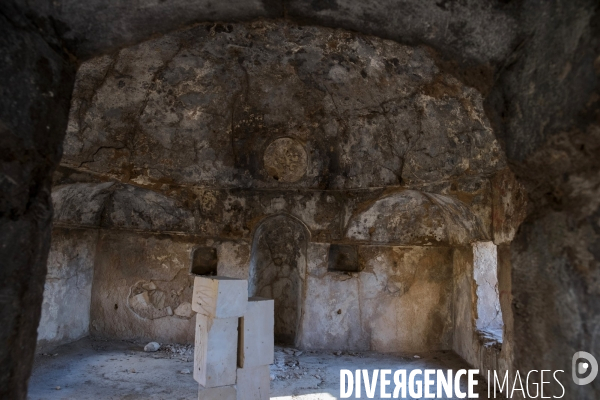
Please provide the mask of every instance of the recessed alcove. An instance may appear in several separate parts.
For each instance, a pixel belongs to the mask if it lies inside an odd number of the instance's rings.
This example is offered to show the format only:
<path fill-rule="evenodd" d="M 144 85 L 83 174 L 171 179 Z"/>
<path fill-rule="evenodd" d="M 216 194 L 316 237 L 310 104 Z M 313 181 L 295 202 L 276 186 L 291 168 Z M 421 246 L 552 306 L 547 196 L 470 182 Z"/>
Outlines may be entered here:
<path fill-rule="evenodd" d="M 192 250 L 191 257 L 191 266 L 190 270 L 191 274 L 202 276 L 213 276 L 217 275 L 218 258 L 217 251 L 216 247 L 198 247 Z"/>
<path fill-rule="evenodd" d="M 328 261 L 328 271 L 337 272 L 360 272 L 361 270 L 358 257 L 358 250 L 356 246 L 350 245 L 331 244 L 329 248 Z"/>

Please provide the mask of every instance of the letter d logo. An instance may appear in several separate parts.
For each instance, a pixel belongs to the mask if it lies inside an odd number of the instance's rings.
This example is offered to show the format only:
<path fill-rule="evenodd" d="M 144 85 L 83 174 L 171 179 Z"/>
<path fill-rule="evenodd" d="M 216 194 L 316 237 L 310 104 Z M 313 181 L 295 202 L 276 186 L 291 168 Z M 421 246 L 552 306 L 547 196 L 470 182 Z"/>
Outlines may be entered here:
<path fill-rule="evenodd" d="M 596 377 L 598 373 L 598 363 L 592 354 L 582 351 L 578 351 L 580 352 L 575 353 L 572 360 L 572 377 L 574 381 L 577 385 L 586 385 L 592 382 Z M 580 378 L 579 375 L 582 375 L 588 372 L 590 371 L 588 376 L 584 378 Z M 577 362 L 581 359 L 585 359 L 587 361 Z"/>

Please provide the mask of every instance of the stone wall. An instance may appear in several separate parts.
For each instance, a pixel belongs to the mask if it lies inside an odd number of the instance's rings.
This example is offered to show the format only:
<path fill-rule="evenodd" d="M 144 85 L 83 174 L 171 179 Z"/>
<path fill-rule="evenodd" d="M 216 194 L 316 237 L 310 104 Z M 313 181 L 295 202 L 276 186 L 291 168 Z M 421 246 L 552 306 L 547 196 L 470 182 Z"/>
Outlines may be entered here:
<path fill-rule="evenodd" d="M 90 334 L 97 337 L 168 342 L 193 343 L 194 328 L 190 304 L 193 281 L 188 273 L 192 250 L 199 245 L 216 248 L 218 256 L 218 274 L 251 280 L 254 260 L 261 255 L 251 253 L 261 246 L 259 234 L 254 247 L 250 242 L 206 239 L 187 235 L 171 235 L 126 231 L 56 228 L 39 337 L 40 351 Z M 452 249 L 447 247 L 358 246 L 358 253 L 362 271 L 355 273 L 328 271 L 329 243 L 307 243 L 306 255 L 300 259 L 307 265 L 298 269 L 300 284 L 296 289 L 300 291 L 289 309 L 280 310 L 282 316 L 298 313 L 296 345 L 304 348 L 321 349 L 396 351 L 422 351 L 451 348 L 453 332 L 452 311 Z M 266 267 L 280 272 L 288 252 L 285 246 L 274 256 L 282 261 L 280 265 L 264 263 Z"/>
<path fill-rule="evenodd" d="M 48 262 L 48 271 L 44 291 L 44 298 L 40 323 L 38 327 L 38 339 L 37 352 L 42 352 L 51 347 L 76 340 L 89 334 L 91 296 L 98 231 L 94 230 L 78 229 L 54 228 L 52 232 L 52 242 Z"/>
<path fill-rule="evenodd" d="M 481 371 L 484 376 L 495 371 L 500 377 L 504 377 L 506 371 L 510 374 L 510 379 L 514 379 L 514 340 L 511 286 L 511 266 L 508 245 L 500 245 L 496 251 L 492 242 L 484 242 L 453 249 L 453 336 L 452 349 L 470 364 Z M 490 276 L 490 269 L 494 269 L 494 276 Z M 494 279 L 496 284 L 489 285 Z M 495 264 L 495 268 L 491 268 L 491 264 Z"/>
<path fill-rule="evenodd" d="M 507 164 L 485 116 L 481 94 L 440 70 L 428 49 L 338 30 L 276 22 L 261 21 L 242 24 L 204 24 L 85 62 L 78 72 L 62 164 L 54 178 L 55 224 L 100 229 L 91 307 L 91 334 L 99 336 L 190 342 L 191 326 L 187 317 L 176 312 L 189 301 L 187 272 L 191 251 L 199 246 L 216 249 L 218 274 L 249 279 L 251 294 L 274 297 L 279 338 L 307 348 L 370 349 L 381 351 L 421 351 L 453 347 L 453 274 L 452 247 L 495 238 L 497 227 L 506 225 L 502 213 L 494 218 L 494 201 L 504 204 L 496 189 L 509 178 L 500 178 Z M 353 255 L 356 272 L 330 270 L 330 244 L 346 246 Z"/>
<path fill-rule="evenodd" d="M 193 279 L 189 274 L 191 250 L 197 244 L 193 238 L 175 236 L 147 235 L 136 233 L 102 231 L 98 242 L 92 298 L 90 333 L 95 336 L 136 340 L 153 340 L 161 342 L 192 343 L 194 336 L 194 322 L 191 307 L 191 299 L 193 288 Z"/>
<path fill-rule="evenodd" d="M 478 331 L 485 332 L 495 338 L 502 339 L 503 322 L 499 296 L 498 279 L 498 269 L 497 265 L 498 261 L 497 248 L 492 242 L 477 242 L 473 244 L 474 258 L 474 272 L 473 277 L 476 285 L 477 305 L 477 314 L 476 327 Z"/>
<path fill-rule="evenodd" d="M 360 261 L 365 269 L 358 273 L 331 272 L 327 270 L 328 245 L 312 244 L 309 248 L 309 264 L 302 344 L 308 348 L 354 350 L 374 350 L 384 352 L 420 351 L 450 349 L 452 342 L 452 272 L 451 249 L 447 248 L 360 246 L 358 250 Z"/>
<path fill-rule="evenodd" d="M 251 243 L 246 242 L 206 240 L 198 237 L 124 231 L 55 229 L 56 250 L 69 245 L 69 251 L 51 255 L 51 261 L 60 254 L 68 255 L 77 252 L 79 256 L 63 267 L 64 271 L 78 271 L 83 275 L 79 280 L 65 279 L 54 282 L 50 274 L 44 304 L 44 315 L 40 329 L 40 344 L 46 347 L 74 340 L 89 333 L 97 337 L 189 343 L 193 343 L 193 325 L 190 308 L 192 281 L 188 274 L 191 252 L 199 245 L 217 248 L 219 274 L 246 279 L 251 278 L 252 264 Z M 358 250 L 362 271 L 357 273 L 328 271 L 329 244 L 308 243 L 307 254 L 298 296 L 291 310 L 284 309 L 281 315 L 301 313 L 295 344 L 304 348 L 323 349 L 395 351 L 421 351 L 450 348 L 452 339 L 452 272 L 451 249 L 446 247 L 409 247 L 359 246 Z M 41 336 L 56 325 L 61 333 L 74 327 L 82 329 L 69 331 L 70 335 L 55 337 Z M 76 313 L 67 310 L 60 301 L 71 300 L 73 295 L 80 296 L 74 304 L 81 310 Z M 89 248 L 77 248 L 77 240 L 84 242 Z M 87 279 L 83 288 L 77 288 L 77 282 L 81 283 L 84 275 Z M 84 271 L 79 271 L 81 260 L 88 262 Z M 275 257 L 286 258 L 286 248 Z M 61 312 L 55 315 L 47 309 Z"/>
<path fill-rule="evenodd" d="M 62 165 L 89 171 L 121 181 L 159 189 L 171 185 L 196 186 L 212 188 L 280 188 L 351 189 L 397 185 L 414 186 L 490 174 L 506 166 L 505 159 L 484 113 L 481 94 L 440 70 L 426 48 L 405 46 L 394 42 L 344 31 L 278 22 L 260 21 L 246 24 L 204 24 L 89 61 L 80 68 L 74 94 Z"/>

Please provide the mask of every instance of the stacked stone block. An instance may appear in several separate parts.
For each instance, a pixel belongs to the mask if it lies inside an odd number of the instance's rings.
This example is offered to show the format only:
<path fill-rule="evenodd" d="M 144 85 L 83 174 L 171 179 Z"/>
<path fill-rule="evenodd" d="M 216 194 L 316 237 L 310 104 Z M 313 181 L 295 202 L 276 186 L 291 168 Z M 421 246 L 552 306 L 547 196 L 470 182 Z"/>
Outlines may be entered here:
<path fill-rule="evenodd" d="M 207 277 L 195 276 L 192 309 L 197 313 L 194 361 L 194 378 L 200 385 L 199 400 L 269 400 L 270 380 L 269 364 L 273 364 L 274 354 L 274 301 L 268 299 L 247 297 L 248 289 L 247 281 L 223 277 Z"/>

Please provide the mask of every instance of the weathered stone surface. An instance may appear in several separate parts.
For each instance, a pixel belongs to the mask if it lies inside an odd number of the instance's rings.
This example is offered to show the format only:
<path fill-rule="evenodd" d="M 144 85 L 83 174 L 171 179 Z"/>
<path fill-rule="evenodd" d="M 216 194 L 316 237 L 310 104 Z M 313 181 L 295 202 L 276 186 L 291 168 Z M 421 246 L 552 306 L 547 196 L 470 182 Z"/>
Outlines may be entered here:
<path fill-rule="evenodd" d="M 194 249 L 191 256 L 191 262 L 190 273 L 194 275 L 206 275 L 213 276 L 217 275 L 218 263 L 218 258 L 217 249 L 214 247 L 209 247 L 201 246 Z"/>
<path fill-rule="evenodd" d="M 69 229 L 54 228 L 52 234 L 52 243 L 48 259 L 48 272 L 46 278 L 40 323 L 38 327 L 36 352 L 42 352 L 51 347 L 79 339 L 89 334 L 91 294 L 98 232 L 91 230 Z"/>
<path fill-rule="evenodd" d="M 307 348 L 351 350 L 373 350 L 389 352 L 400 351 L 404 352 L 451 348 L 452 335 L 452 262 L 450 258 L 450 249 L 441 247 L 399 247 L 359 246 L 359 256 L 365 267 L 362 272 L 350 275 L 327 271 L 327 245 L 311 244 L 309 253 L 310 257 L 302 341 L 302 345 Z"/>
<path fill-rule="evenodd" d="M 453 311 L 454 315 L 453 326 L 453 338 L 452 349 L 472 365 L 477 365 L 479 355 L 476 350 L 476 346 L 474 342 L 477 336 L 475 332 L 476 302 L 476 288 L 473 276 L 474 272 L 474 254 L 471 246 L 466 246 L 453 249 Z"/>
<path fill-rule="evenodd" d="M 193 377 L 200 385 L 206 388 L 211 388 L 230 385 L 234 385 L 236 381 L 238 333 L 238 318 L 213 318 L 205 316 L 201 314 L 196 314 L 196 321 L 194 359 L 194 370 Z"/>
<path fill-rule="evenodd" d="M 43 23 L 32 23 L 22 12 L 23 2 L 3 1 L 0 5 L 0 116 L 0 261 L 0 344 L 0 398 L 21 400 L 26 398 L 27 384 L 33 360 L 43 297 L 47 258 L 50 247 L 52 208 L 50 194 L 51 176 L 60 159 L 75 71 L 54 30 L 47 30 Z"/>
<path fill-rule="evenodd" d="M 263 366 L 247 367 L 237 369 L 237 391 L 238 395 L 237 400 L 270 400 L 270 372 L 268 364 Z"/>
<path fill-rule="evenodd" d="M 470 364 L 481 371 L 486 376 L 488 371 L 504 375 L 508 372 L 513 380 L 515 372 L 513 353 L 514 349 L 511 285 L 510 250 L 509 245 L 499 245 L 497 253 L 493 247 L 493 243 L 487 242 L 454 248 L 453 253 L 453 312 L 454 316 L 452 349 Z M 495 261 L 497 269 L 497 287 L 490 287 L 485 277 L 486 267 L 490 269 Z M 492 306 L 487 309 L 481 307 L 480 297 L 486 290 L 493 300 Z M 488 328 L 496 323 L 496 332 L 481 332 L 481 328 Z M 502 321 L 493 318 L 501 311 Z M 495 308 L 499 301 L 500 309 Z M 498 326 L 500 321 L 505 326 Z"/>
<path fill-rule="evenodd" d="M 69 185 L 59 186 L 54 187 L 52 193 L 52 200 L 55 212 L 53 220 L 66 225 L 85 226 L 100 226 L 103 212 L 105 208 L 111 192 L 109 189 L 114 186 L 114 182 L 106 182 L 104 183 L 77 183 Z"/>
<path fill-rule="evenodd" d="M 495 244 L 510 243 L 513 239 L 518 228 L 526 216 L 527 210 L 527 196 L 523 186 L 518 182 L 510 170 L 506 169 L 497 173 L 491 180 L 492 188 L 493 213 L 492 217 L 493 233 L 493 240 Z"/>
<path fill-rule="evenodd" d="M 193 311 L 211 318 L 222 318 L 241 317 L 246 313 L 246 309 L 248 302 L 248 281 L 219 276 L 210 277 L 198 276 L 194 276 L 194 287 L 192 301 L 192 307 Z"/>
<path fill-rule="evenodd" d="M 129 227 L 134 226 L 141 230 L 162 231 L 183 231 L 185 232 L 193 230 L 193 220 L 190 212 L 184 209 L 173 199 L 152 191 L 145 190 L 128 185 L 124 185 L 121 190 L 116 190 L 113 195 L 110 202 L 107 206 L 106 211 L 114 227 Z"/>
<path fill-rule="evenodd" d="M 191 213 L 183 207 L 174 199 L 153 191 L 129 185 L 116 184 L 112 181 L 103 183 L 75 183 L 58 186 L 54 189 L 52 196 L 56 212 L 55 221 L 62 225 L 97 227 L 105 226 L 109 227 L 153 231 L 169 231 L 194 232 L 194 220 Z"/>
<path fill-rule="evenodd" d="M 357 192 L 306 191 L 302 193 L 281 191 L 225 190 L 197 191 L 193 193 L 178 191 L 162 193 L 129 185 L 105 183 L 73 183 L 58 186 L 53 195 L 57 212 L 56 223 L 65 226 L 88 226 L 165 232 L 194 233 L 210 236 L 251 238 L 252 231 L 263 219 L 275 213 L 289 213 L 304 222 L 311 232 L 311 240 L 327 242 L 342 239 L 344 230 L 351 230 L 353 235 L 346 234 L 346 240 L 372 241 L 395 244 L 416 245 L 429 243 L 446 245 L 487 239 L 492 229 L 491 223 L 492 201 L 489 181 L 478 178 L 474 181 L 461 181 L 456 184 L 429 185 L 420 188 L 437 192 L 426 192 L 410 190 L 389 194 L 380 189 Z M 403 230 L 401 224 L 412 223 L 410 232 Z M 391 220 L 379 220 L 378 215 L 390 215 Z M 371 233 L 373 221 L 381 226 Z M 413 207 L 411 213 L 406 209 L 406 205 Z M 385 226 L 392 224 L 388 233 Z"/>
<path fill-rule="evenodd" d="M 358 0 L 339 2 L 321 2 L 317 3 L 307 0 L 294 0 L 286 3 L 286 11 L 291 17 L 321 25 L 339 27 L 372 34 L 406 43 L 426 43 L 449 56 L 477 63 L 488 62 L 502 58 L 511 47 L 511 43 L 518 27 L 514 21 L 499 4 L 464 1 L 448 3 L 410 0 L 399 3 L 392 0 L 377 1 L 366 3 Z"/>
<path fill-rule="evenodd" d="M 349 199 L 337 193 L 308 191 L 291 193 L 287 191 L 221 190 L 210 190 L 198 189 L 192 191 L 180 188 L 155 192 L 150 190 L 128 185 L 115 184 L 106 189 L 111 195 L 103 198 L 105 203 L 93 202 L 79 210 L 69 199 L 74 197 L 88 199 L 88 192 L 102 192 L 108 183 L 74 182 L 58 186 L 55 196 L 56 224 L 70 226 L 87 226 L 94 221 L 97 227 L 137 230 L 166 230 L 182 233 L 195 233 L 205 237 L 238 238 L 251 239 L 253 230 L 265 218 L 273 214 L 288 213 L 305 222 L 316 239 L 327 240 L 341 237 L 340 224 L 346 209 L 353 207 L 362 200 L 371 199 L 379 193 L 380 189 L 355 194 Z M 123 190 L 128 191 L 125 195 L 114 195 Z M 137 197 L 134 202 L 127 201 L 132 195 Z M 158 201 L 150 201 L 149 198 L 158 198 Z M 94 212 L 86 212 L 90 207 Z M 99 200 L 97 195 L 93 200 Z"/>
<path fill-rule="evenodd" d="M 415 243 L 424 245 L 441 244 L 452 245 L 468 243 L 474 240 L 486 238 L 486 234 L 479 220 L 469 209 L 465 204 L 454 198 L 430 193 L 407 190 L 384 197 L 376 201 L 366 209 L 355 213 L 348 224 L 346 237 L 352 240 L 383 244 L 394 244 L 398 245 Z"/>
<path fill-rule="evenodd" d="M 569 360 L 575 352 L 583 350 L 596 355 L 600 353 L 597 335 L 600 317 L 600 297 L 598 274 L 600 270 L 599 179 L 600 125 L 597 118 L 600 107 L 600 41 L 598 2 L 581 0 L 539 4 L 527 1 L 522 8 L 523 37 L 530 37 L 514 57 L 514 64 L 502 75 L 488 101 L 491 108 L 496 109 L 497 135 L 503 141 L 514 173 L 527 192 L 528 214 L 511 243 L 515 365 L 522 371 L 532 370 L 537 364 L 549 369 L 570 371 Z M 596 398 L 600 396 L 600 380 L 585 386 L 578 386 L 570 379 L 565 379 L 566 396 L 577 398 Z M 557 385 L 551 385 L 547 395 L 560 396 L 563 390 Z"/>
<path fill-rule="evenodd" d="M 305 175 L 307 168 L 307 155 L 302 145 L 296 141 L 290 138 L 279 138 L 270 143 L 265 150 L 263 160 L 266 171 L 274 180 L 281 182 L 295 182 L 299 180 Z"/>
<path fill-rule="evenodd" d="M 223 241 L 217 244 L 218 259 L 217 274 L 223 276 L 227 276 L 239 279 L 249 279 L 249 267 L 251 251 L 251 243 L 236 241 Z"/>
<path fill-rule="evenodd" d="M 479 331 L 488 333 L 501 341 L 503 325 L 502 314 L 500 304 L 498 281 L 498 257 L 496 245 L 492 242 L 478 242 L 473 244 L 474 259 L 473 264 L 474 271 L 473 278 L 476 284 L 477 308 L 477 314 L 476 327 Z"/>
<path fill-rule="evenodd" d="M 498 245 L 497 251 L 498 255 L 498 284 L 500 303 L 502 314 L 502 318 L 504 325 L 501 352 L 500 357 L 497 357 L 498 363 L 496 367 L 489 367 L 486 369 L 499 371 L 504 375 L 506 371 L 515 371 L 514 354 L 514 348 L 515 344 L 514 337 L 514 327 L 513 306 L 512 275 L 511 254 L 510 245 L 506 244 Z"/>
<path fill-rule="evenodd" d="M 383 247 L 365 246 L 360 248 L 360 255 L 365 263 L 365 270 L 359 276 L 359 295 L 361 299 L 361 321 L 368 335 L 371 350 L 390 352 L 397 351 L 421 351 L 431 349 L 450 349 L 453 335 L 452 322 L 452 254 L 450 248 L 423 248 Z"/>
<path fill-rule="evenodd" d="M 597 335 L 588 330 L 597 328 L 599 322 L 600 286 L 599 250 L 600 246 L 600 213 L 597 209 L 593 214 L 584 216 L 577 212 L 553 212 L 534 222 L 523 222 L 511 247 L 515 344 L 515 362 L 521 369 L 530 369 L 542 353 L 548 369 L 564 368 L 564 361 L 572 357 L 574 353 L 583 349 L 595 355 L 600 353 L 600 345 L 596 339 Z M 577 386 L 571 381 L 565 382 L 567 392 L 593 398 L 600 392 L 596 383 L 584 386 Z M 558 397 L 563 391 L 553 385 L 549 393 Z M 573 287 L 586 288 L 577 292 Z M 527 341 L 526 351 L 520 350 Z M 535 359 L 527 359 L 525 355 L 529 355 Z"/>
<path fill-rule="evenodd" d="M 270 299 L 266 299 L 257 297 L 250 297 L 248 301 L 246 312 L 239 322 L 238 367 L 245 368 L 268 365 L 274 363 L 274 301 Z"/>
<path fill-rule="evenodd" d="M 306 291 L 302 329 L 301 344 L 303 348 L 312 349 L 359 350 L 369 350 L 370 343 L 361 312 L 361 303 L 363 299 L 360 295 L 359 274 L 348 275 L 343 273 L 333 272 L 328 272 L 328 255 L 329 245 L 323 244 L 309 243 L 307 257 L 307 266 Z"/>
<path fill-rule="evenodd" d="M 91 61 L 78 77 L 63 160 L 65 165 L 144 185 L 180 184 L 214 187 L 267 187 L 362 188 L 453 179 L 460 176 L 486 174 L 505 166 L 504 158 L 484 114 L 481 95 L 439 70 L 425 49 L 324 28 L 300 27 L 286 23 L 257 22 L 248 24 L 233 24 L 215 32 L 208 24 L 173 34 Z M 294 149 L 294 173 L 278 172 L 282 179 L 273 179 L 273 165 L 266 167 L 273 156 L 274 143 L 286 143 Z M 305 176 L 304 151 L 308 157 Z"/>
<path fill-rule="evenodd" d="M 342 245 L 332 244 L 329 246 L 328 259 L 328 271 L 349 272 L 360 272 L 361 268 L 358 258 L 357 245 Z"/>
<path fill-rule="evenodd" d="M 70 51 L 83 58 L 107 52 L 201 21 L 235 21 L 259 18 L 287 17 L 294 20 L 309 21 L 313 24 L 340 27 L 405 42 L 420 43 L 424 42 L 450 56 L 473 63 L 485 63 L 499 60 L 511 50 L 511 44 L 518 31 L 516 20 L 499 5 L 476 2 L 450 3 L 440 3 L 409 0 L 399 4 L 389 0 L 366 3 L 356 0 L 342 2 L 315 3 L 304 0 L 281 2 L 226 0 L 218 3 L 203 1 L 192 2 L 177 0 L 168 4 L 156 3 L 146 3 L 143 8 L 132 9 L 112 0 L 96 0 L 83 3 L 71 2 L 58 5 L 37 0 L 26 3 L 30 11 L 42 18 L 51 18 L 65 27 L 64 39 Z M 226 30 L 228 25 L 216 25 L 215 31 Z"/>
<path fill-rule="evenodd" d="M 275 300 L 274 310 L 275 320 L 275 340 L 281 343 L 295 344 L 299 339 L 299 329 L 301 325 L 302 308 L 306 269 L 306 248 L 309 237 L 302 223 L 286 215 L 277 215 L 267 219 L 258 227 L 253 244 L 249 275 L 249 294 L 253 297 L 262 297 Z"/>
<path fill-rule="evenodd" d="M 183 302 L 173 311 L 175 315 L 182 316 L 180 317 L 188 318 L 192 317 L 193 313 L 191 303 L 185 302 Z"/>
<path fill-rule="evenodd" d="M 211 388 L 204 388 L 200 385 L 199 391 L 198 400 L 237 400 L 237 390 L 235 384 L 230 386 L 226 386 Z"/>
<path fill-rule="evenodd" d="M 182 312 L 182 308 L 189 306 L 192 300 L 193 280 L 189 275 L 189 259 L 192 248 L 196 245 L 195 238 L 175 236 L 152 235 L 128 232 L 109 232 L 101 231 L 96 250 L 94 280 L 92 290 L 90 333 L 94 336 L 112 338 L 153 341 L 164 343 L 192 343 L 194 336 L 194 319 L 191 312 Z"/>

